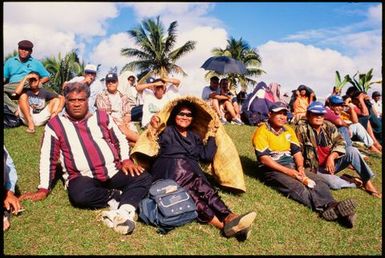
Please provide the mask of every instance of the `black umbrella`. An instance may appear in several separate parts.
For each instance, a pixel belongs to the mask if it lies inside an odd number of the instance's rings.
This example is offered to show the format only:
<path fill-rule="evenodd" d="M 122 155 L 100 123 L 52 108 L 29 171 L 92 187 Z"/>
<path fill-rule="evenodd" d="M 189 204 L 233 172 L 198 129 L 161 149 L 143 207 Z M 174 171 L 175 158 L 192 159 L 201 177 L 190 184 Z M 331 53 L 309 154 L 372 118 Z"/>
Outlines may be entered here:
<path fill-rule="evenodd" d="M 246 66 L 242 63 L 242 62 L 230 57 L 224 56 L 213 56 L 215 57 L 211 57 L 205 61 L 201 67 L 202 68 L 206 70 L 216 71 L 217 72 L 223 74 L 231 73 L 238 74 L 243 74 L 247 72 Z"/>

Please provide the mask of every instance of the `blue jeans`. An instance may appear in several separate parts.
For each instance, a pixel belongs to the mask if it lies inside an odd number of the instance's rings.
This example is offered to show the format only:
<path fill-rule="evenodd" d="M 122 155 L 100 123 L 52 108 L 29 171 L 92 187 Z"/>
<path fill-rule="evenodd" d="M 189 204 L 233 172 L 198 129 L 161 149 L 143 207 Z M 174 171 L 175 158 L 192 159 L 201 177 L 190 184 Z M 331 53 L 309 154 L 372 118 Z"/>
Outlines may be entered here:
<path fill-rule="evenodd" d="M 363 159 L 359 152 L 357 148 L 351 146 L 347 146 L 345 155 L 340 157 L 335 160 L 335 172 L 333 176 L 327 171 L 326 171 L 324 167 L 319 167 L 319 168 L 316 174 L 325 179 L 331 189 L 336 190 L 343 188 L 349 187 L 353 188 L 357 186 L 353 183 L 350 183 L 342 179 L 336 175 L 340 171 L 341 171 L 347 167 L 351 164 L 360 177 L 363 182 L 366 182 L 372 178 L 374 174 L 370 168 Z"/>
<path fill-rule="evenodd" d="M 352 146 L 352 142 L 349 131 L 348 127 L 342 126 L 338 128 L 338 130 L 343 137 L 346 143 L 346 146 Z"/>

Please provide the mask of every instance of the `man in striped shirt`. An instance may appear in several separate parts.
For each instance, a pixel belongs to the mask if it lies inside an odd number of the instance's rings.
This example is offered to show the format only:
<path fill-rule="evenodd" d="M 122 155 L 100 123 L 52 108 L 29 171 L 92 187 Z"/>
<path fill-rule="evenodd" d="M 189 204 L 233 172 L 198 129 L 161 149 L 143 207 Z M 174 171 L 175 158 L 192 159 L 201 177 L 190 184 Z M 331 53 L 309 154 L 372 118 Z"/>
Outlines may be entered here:
<path fill-rule="evenodd" d="M 88 98 L 90 94 L 89 87 L 82 83 L 77 82 L 68 84 L 64 91 L 66 112 L 51 119 L 46 125 L 41 147 L 40 166 L 40 182 L 37 192 L 23 194 L 20 199 L 42 200 L 46 198 L 50 192 L 56 171 L 56 167 L 59 160 L 63 169 L 63 175 L 70 200 L 73 205 L 82 208 L 103 208 L 110 205 L 110 211 L 102 211 L 102 217 L 105 224 L 121 234 L 131 234 L 135 228 L 134 215 L 139 202 L 147 194 L 153 178 L 140 166 L 133 163 L 129 156 L 129 146 L 127 140 L 111 117 L 104 111 L 99 110 L 91 114 L 88 109 Z"/>

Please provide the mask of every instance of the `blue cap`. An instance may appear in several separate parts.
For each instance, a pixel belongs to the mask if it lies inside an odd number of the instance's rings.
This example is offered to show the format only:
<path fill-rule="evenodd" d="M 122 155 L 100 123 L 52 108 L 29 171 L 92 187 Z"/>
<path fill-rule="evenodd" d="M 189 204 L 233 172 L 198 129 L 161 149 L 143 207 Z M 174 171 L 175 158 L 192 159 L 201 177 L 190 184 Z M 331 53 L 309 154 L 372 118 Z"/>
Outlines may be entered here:
<path fill-rule="evenodd" d="M 335 105 L 342 105 L 344 102 L 342 97 L 338 95 L 333 95 L 329 97 L 329 100 L 330 104 Z"/>
<path fill-rule="evenodd" d="M 321 102 L 315 101 L 313 102 L 308 106 L 307 111 L 315 114 L 325 114 L 326 112 L 326 110 L 324 106 Z"/>
<path fill-rule="evenodd" d="M 287 105 L 285 103 L 281 102 L 277 102 L 273 103 L 269 108 L 269 111 L 272 112 L 278 112 L 282 110 L 290 111 L 289 110 L 289 109 Z"/>

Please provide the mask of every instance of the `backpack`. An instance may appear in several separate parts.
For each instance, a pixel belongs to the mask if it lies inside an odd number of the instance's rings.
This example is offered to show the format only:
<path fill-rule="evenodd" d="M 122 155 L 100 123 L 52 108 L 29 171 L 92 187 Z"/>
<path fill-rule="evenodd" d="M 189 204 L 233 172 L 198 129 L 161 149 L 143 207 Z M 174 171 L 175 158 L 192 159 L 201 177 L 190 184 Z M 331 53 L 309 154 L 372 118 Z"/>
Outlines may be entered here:
<path fill-rule="evenodd" d="M 193 221 L 198 215 L 195 204 L 191 197 L 185 189 L 177 184 L 174 180 L 168 179 L 161 179 L 154 182 L 150 188 L 148 194 L 139 204 L 139 216 L 146 224 L 156 226 L 158 233 L 165 234 L 177 227 Z"/>
<path fill-rule="evenodd" d="M 12 112 L 6 104 L 4 104 L 4 111 L 3 115 L 4 119 L 4 128 L 12 128 L 17 127 L 21 125 L 22 125 L 22 120 Z"/>

